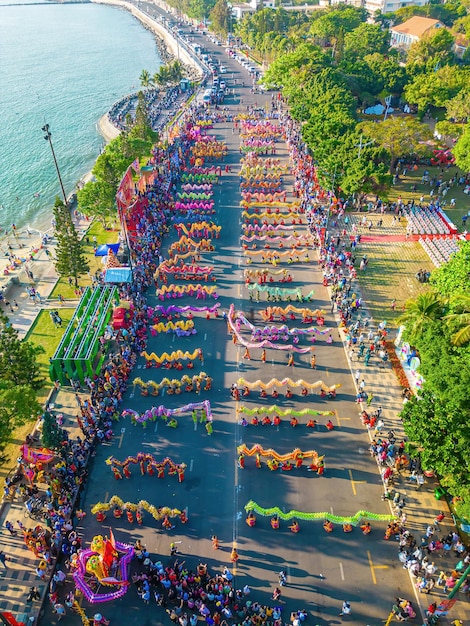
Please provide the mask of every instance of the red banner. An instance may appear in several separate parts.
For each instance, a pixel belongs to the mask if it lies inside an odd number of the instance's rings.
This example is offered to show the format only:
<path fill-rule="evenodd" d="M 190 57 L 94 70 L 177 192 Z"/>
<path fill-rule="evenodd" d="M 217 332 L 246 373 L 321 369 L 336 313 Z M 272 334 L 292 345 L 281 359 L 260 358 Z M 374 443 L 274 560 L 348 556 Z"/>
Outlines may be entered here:
<path fill-rule="evenodd" d="M 121 181 L 116 195 L 116 199 L 119 209 L 126 209 L 131 203 L 135 195 L 135 185 L 134 185 L 131 166 L 128 168 Z"/>

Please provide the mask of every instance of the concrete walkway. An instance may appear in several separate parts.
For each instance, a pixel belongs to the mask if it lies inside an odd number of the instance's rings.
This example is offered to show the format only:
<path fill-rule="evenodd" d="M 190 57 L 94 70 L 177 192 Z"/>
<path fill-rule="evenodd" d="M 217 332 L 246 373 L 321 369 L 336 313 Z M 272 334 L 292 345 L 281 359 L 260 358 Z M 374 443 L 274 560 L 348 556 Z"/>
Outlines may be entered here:
<path fill-rule="evenodd" d="M 6 520 L 11 521 L 19 531 L 17 521 L 22 522 L 28 529 L 39 523 L 27 517 L 24 503 L 17 498 L 12 501 L 2 501 L 0 505 L 0 548 L 7 556 L 7 569 L 0 569 L 0 607 L 15 614 L 26 615 L 32 624 L 36 623 L 41 603 L 37 601 L 27 604 L 26 599 L 31 586 L 37 586 L 44 597 L 47 591 L 47 584 L 39 580 L 35 573 L 38 561 L 26 547 L 20 531 L 16 536 L 11 536 L 5 525 Z M 44 248 L 39 251 L 34 260 L 28 264 L 33 272 L 34 280 L 30 280 L 23 269 L 19 271 L 14 281 L 10 280 L 4 291 L 4 298 L 12 304 L 11 308 L 3 301 L 1 305 L 20 337 L 24 337 L 34 323 L 39 312 L 43 309 L 58 308 L 58 300 L 52 301 L 49 297 L 58 279 L 52 261 L 55 249 L 55 243 L 53 239 L 47 248 L 51 252 L 52 258 L 47 256 Z M 65 426 L 71 438 L 81 434 L 76 421 L 77 406 L 74 392 L 69 388 L 62 388 L 57 391 L 52 391 L 49 400 L 55 413 L 63 413 Z M 91 223 L 85 220 L 79 220 L 74 222 L 79 232 L 84 234 Z M 34 287 L 41 297 L 41 302 L 31 300 L 27 292 L 28 287 Z M 29 239 L 27 231 L 20 232 L 18 238 L 24 247 Z M 76 307 L 78 300 L 66 300 L 66 306 Z M 8 260 L 0 259 L 0 271 Z M 31 424 L 31 433 L 36 425 Z"/>

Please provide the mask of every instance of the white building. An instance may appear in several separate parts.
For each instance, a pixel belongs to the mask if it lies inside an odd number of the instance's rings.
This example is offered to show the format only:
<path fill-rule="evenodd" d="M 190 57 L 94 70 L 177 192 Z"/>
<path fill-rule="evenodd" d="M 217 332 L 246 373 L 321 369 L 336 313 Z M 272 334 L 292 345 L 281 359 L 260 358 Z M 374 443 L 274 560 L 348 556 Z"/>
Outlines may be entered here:
<path fill-rule="evenodd" d="M 387 13 L 394 12 L 401 8 L 412 6 L 423 6 L 428 4 L 428 0 L 329 0 L 319 0 L 323 5 L 346 4 L 357 7 L 364 7 L 373 16 L 378 10 L 382 13 Z"/>
<path fill-rule="evenodd" d="M 275 0 L 249 0 L 249 2 L 241 4 L 231 4 L 232 14 L 237 20 L 242 19 L 245 14 L 249 13 L 253 13 L 259 8 L 275 8 Z"/>
<path fill-rule="evenodd" d="M 433 19 L 420 16 L 413 16 L 413 17 L 401 24 L 396 25 L 390 28 L 391 38 L 391 46 L 407 49 L 414 43 L 418 42 L 422 37 L 436 29 L 445 27 L 440 21 Z"/>

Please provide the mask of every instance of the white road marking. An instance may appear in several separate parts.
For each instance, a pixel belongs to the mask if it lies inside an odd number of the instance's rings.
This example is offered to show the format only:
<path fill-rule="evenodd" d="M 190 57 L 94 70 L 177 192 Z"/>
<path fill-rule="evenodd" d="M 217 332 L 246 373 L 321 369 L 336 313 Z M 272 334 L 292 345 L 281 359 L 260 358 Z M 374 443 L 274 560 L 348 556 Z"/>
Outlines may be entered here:
<path fill-rule="evenodd" d="M 343 567 L 342 562 L 340 562 L 339 565 L 341 580 L 344 581 L 345 579 Z"/>
<path fill-rule="evenodd" d="M 204 336 L 204 341 L 208 340 L 207 339 L 207 333 L 205 333 Z"/>
<path fill-rule="evenodd" d="M 156 421 L 154 431 L 156 433 L 158 429 L 158 425 L 159 423 L 157 419 Z"/>
<path fill-rule="evenodd" d="M 193 470 L 194 463 L 194 459 L 191 459 L 189 467 L 189 471 L 192 472 Z"/>

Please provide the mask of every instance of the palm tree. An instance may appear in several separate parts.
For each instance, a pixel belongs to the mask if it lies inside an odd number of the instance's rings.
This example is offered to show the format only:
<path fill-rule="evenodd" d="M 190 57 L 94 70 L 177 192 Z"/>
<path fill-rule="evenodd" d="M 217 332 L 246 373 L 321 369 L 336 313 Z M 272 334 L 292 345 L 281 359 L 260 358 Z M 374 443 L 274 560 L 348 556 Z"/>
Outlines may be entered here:
<path fill-rule="evenodd" d="M 166 65 L 162 65 L 156 73 L 154 74 L 153 79 L 154 83 L 158 85 L 162 86 L 166 85 L 169 81 L 169 75 L 168 66 Z"/>
<path fill-rule="evenodd" d="M 171 82 L 176 84 L 177 83 L 183 78 L 183 67 L 180 61 L 179 60 L 178 60 L 173 61 L 169 66 L 169 71 Z"/>
<path fill-rule="evenodd" d="M 451 306 L 455 312 L 447 315 L 443 319 L 449 324 L 455 322 L 459 330 L 452 335 L 452 343 L 456 346 L 462 346 L 470 341 L 470 295 L 460 294 L 451 299 Z"/>
<path fill-rule="evenodd" d="M 140 75 L 139 79 L 141 83 L 142 87 L 146 88 L 151 87 L 153 83 L 152 78 L 149 73 L 148 70 L 143 69 Z"/>
<path fill-rule="evenodd" d="M 414 337 L 420 336 L 426 325 L 430 322 L 439 319 L 442 315 L 443 306 L 438 294 L 430 291 L 420 295 L 414 300 L 407 301 L 405 311 L 397 320 L 397 323 L 406 325 L 411 336 Z"/>

